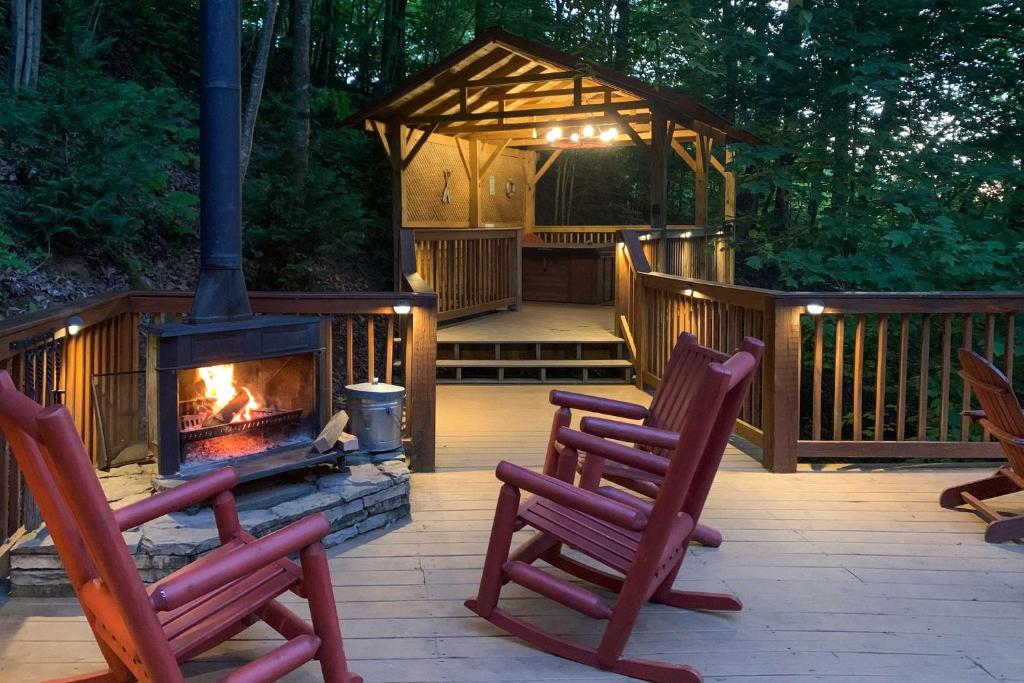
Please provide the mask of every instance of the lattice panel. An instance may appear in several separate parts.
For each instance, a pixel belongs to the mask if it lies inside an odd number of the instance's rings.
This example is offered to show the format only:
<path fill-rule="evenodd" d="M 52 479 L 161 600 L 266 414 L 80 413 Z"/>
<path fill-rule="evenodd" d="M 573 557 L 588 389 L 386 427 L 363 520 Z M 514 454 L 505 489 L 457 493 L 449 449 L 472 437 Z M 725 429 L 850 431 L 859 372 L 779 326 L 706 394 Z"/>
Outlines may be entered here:
<path fill-rule="evenodd" d="M 457 147 L 447 141 L 435 142 L 432 137 L 424 146 L 404 173 L 405 225 L 417 225 L 426 224 L 449 227 L 467 226 L 469 211 L 469 183 Z M 444 203 L 443 198 L 445 186 L 445 171 L 450 171 L 448 186 L 451 201 Z M 408 144 L 413 145 L 417 137 Z"/>
<path fill-rule="evenodd" d="M 526 188 L 525 166 L 521 157 L 503 153 L 493 163 L 482 178 L 481 189 L 481 220 L 484 224 L 491 223 L 499 225 L 523 225 L 524 199 Z M 506 181 L 511 181 L 514 185 L 513 197 L 509 198 L 506 193 Z M 494 195 L 490 194 L 492 175 L 494 179 Z"/>

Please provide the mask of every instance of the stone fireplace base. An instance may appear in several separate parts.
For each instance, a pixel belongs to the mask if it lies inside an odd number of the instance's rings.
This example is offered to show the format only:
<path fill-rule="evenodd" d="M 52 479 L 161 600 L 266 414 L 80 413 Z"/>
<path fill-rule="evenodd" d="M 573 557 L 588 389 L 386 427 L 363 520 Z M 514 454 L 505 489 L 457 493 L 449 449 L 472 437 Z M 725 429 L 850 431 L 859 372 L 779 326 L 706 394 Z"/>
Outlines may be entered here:
<path fill-rule="evenodd" d="M 324 541 L 328 547 L 342 543 L 360 534 L 396 523 L 409 515 L 409 473 L 402 451 L 376 455 L 351 454 L 345 467 L 320 466 L 241 485 L 235 490 L 241 526 L 256 536 L 262 536 L 314 512 L 323 512 L 330 522 L 332 531 Z M 164 516 L 124 533 L 124 538 L 145 581 L 152 582 L 186 565 L 219 544 L 212 508 L 204 507 Z M 43 527 L 23 537 L 12 551 L 11 568 L 11 594 L 22 596 L 48 596 L 71 595 L 71 588 L 49 535 Z M 108 499 L 115 508 L 149 496 L 156 469 L 153 465 L 129 465 L 99 474 Z"/>

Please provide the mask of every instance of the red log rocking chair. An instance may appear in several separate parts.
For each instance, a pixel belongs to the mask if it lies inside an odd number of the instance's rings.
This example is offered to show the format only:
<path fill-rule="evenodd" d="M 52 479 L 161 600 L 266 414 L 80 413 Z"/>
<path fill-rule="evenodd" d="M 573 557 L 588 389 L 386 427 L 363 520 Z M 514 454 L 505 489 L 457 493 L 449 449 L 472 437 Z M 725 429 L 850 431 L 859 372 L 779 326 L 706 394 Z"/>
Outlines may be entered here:
<path fill-rule="evenodd" d="M 969 411 L 968 415 L 983 426 L 1001 445 L 1010 467 L 1002 466 L 989 477 L 950 488 L 941 493 L 940 504 L 947 509 L 967 503 L 989 522 L 985 532 L 985 541 L 997 543 L 1024 538 L 1024 515 L 1008 516 L 997 511 L 983 501 L 1024 490 L 1024 413 L 1007 377 L 987 359 L 969 349 L 958 349 L 958 355 L 961 366 L 960 376 L 966 380 L 978 398 L 983 411 Z"/>
<path fill-rule="evenodd" d="M 108 667 L 105 671 L 69 677 L 61 681 L 118 683 L 136 680 L 163 683 L 184 681 L 179 663 L 199 655 L 261 620 L 285 637 L 286 643 L 235 671 L 223 679 L 235 683 L 272 682 L 314 658 L 319 661 L 325 682 L 356 683 L 362 679 L 348 671 L 322 538 L 330 529 L 323 515 L 313 515 L 257 540 L 241 529 L 231 489 L 238 480 L 232 469 L 224 469 L 112 512 L 68 412 L 63 406 L 43 408 L 17 391 L 8 373 L 0 371 L 0 424 L 38 506 Z M 122 532 L 162 515 L 211 499 L 222 545 L 190 565 L 146 588 L 122 540 Z M 289 590 L 308 599 L 312 627 L 283 606 L 276 598 Z M 298 552 L 302 566 L 287 558 Z"/>
<path fill-rule="evenodd" d="M 595 418 L 584 418 L 581 433 L 561 426 L 555 435 L 561 447 L 554 469 L 557 476 L 535 472 L 508 462 L 499 463 L 495 474 L 502 482 L 478 594 L 466 602 L 467 607 L 495 625 L 552 654 L 621 674 L 652 681 L 702 681 L 700 674 L 686 665 L 626 658 L 621 656 L 644 602 L 652 601 L 686 609 L 741 610 L 741 602 L 732 595 L 680 591 L 672 588 L 691 538 L 758 359 L 742 350 L 724 362 L 692 367 L 694 392 L 702 398 L 686 411 L 671 459 L 590 434 Z M 598 648 L 591 648 L 548 632 L 496 606 L 503 585 L 511 581 L 590 617 L 609 620 Z M 579 454 L 586 453 L 583 477 L 599 475 L 606 461 L 660 476 L 659 496 L 650 504 L 622 491 L 618 498 L 572 485 Z M 612 605 L 594 592 L 533 566 L 540 559 L 563 571 L 618 594 Z M 526 525 L 538 531 L 528 541 L 510 553 L 513 533 Z M 564 545 L 610 570 L 598 569 L 562 553 Z M 646 428 L 629 424 L 630 439 L 638 438 Z M 524 502 L 520 500 L 523 490 L 534 494 Z"/>
<path fill-rule="evenodd" d="M 593 424 L 602 436 L 633 442 L 636 447 L 666 458 L 673 453 L 678 435 L 695 396 L 699 395 L 695 380 L 698 370 L 709 363 L 726 361 L 728 354 L 698 344 L 696 337 L 689 333 L 681 333 L 672 351 L 666 368 L 648 408 L 638 404 L 565 391 L 553 390 L 550 396 L 551 404 L 558 406 L 554 416 L 545 462 L 544 473 L 554 476 L 560 448 L 555 436 L 559 429 L 571 425 L 572 409 L 594 412 L 607 416 L 641 421 L 646 430 L 639 432 L 625 428 L 626 423 L 604 420 Z M 605 479 L 652 498 L 656 498 L 663 477 L 624 464 L 607 462 L 601 476 Z M 714 528 L 698 523 L 693 539 L 706 546 L 720 547 L 722 535 Z M 752 338 L 744 338 L 740 348 L 759 360 L 763 354 L 764 344 Z M 600 481 L 585 477 L 580 486 L 596 490 Z M 746 393 L 749 380 L 739 390 Z"/>

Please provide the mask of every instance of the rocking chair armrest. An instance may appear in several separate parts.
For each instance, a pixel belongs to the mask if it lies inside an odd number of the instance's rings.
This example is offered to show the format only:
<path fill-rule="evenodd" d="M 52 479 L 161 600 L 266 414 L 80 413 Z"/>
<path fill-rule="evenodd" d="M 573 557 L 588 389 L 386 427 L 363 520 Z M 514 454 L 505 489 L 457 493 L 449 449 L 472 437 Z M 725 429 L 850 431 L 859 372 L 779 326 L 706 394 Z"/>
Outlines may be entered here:
<path fill-rule="evenodd" d="M 648 519 L 644 512 L 636 508 L 627 506 L 591 491 L 582 489 L 574 485 L 503 460 L 496 469 L 497 478 L 507 484 L 588 514 L 614 525 L 631 530 L 643 530 L 646 526 Z"/>
<path fill-rule="evenodd" d="M 603 418 L 587 416 L 581 421 L 581 429 L 584 433 L 605 438 L 631 442 L 655 448 L 675 449 L 679 440 L 679 434 L 671 431 L 652 427 L 623 423 Z"/>
<path fill-rule="evenodd" d="M 607 440 L 603 438 L 562 427 L 556 434 L 556 440 L 564 445 L 585 453 L 589 456 L 604 458 L 660 476 L 666 476 L 671 462 L 666 458 L 635 448 Z"/>
<path fill-rule="evenodd" d="M 159 611 L 173 610 L 219 587 L 224 586 L 320 541 L 330 530 L 330 524 L 323 514 L 317 513 L 299 520 L 285 527 L 208 562 L 196 564 L 185 568 L 159 583 L 150 597 L 151 604 Z"/>
<path fill-rule="evenodd" d="M 156 494 L 150 497 L 131 504 L 114 511 L 115 520 L 122 531 L 130 529 L 168 513 L 182 510 L 210 499 L 218 494 L 231 489 L 238 483 L 238 476 L 234 469 L 225 467 L 171 489 Z"/>
<path fill-rule="evenodd" d="M 997 440 L 1005 444 L 1009 444 L 1015 446 L 1024 446 L 1024 437 L 1019 436 L 1006 431 L 993 423 L 985 417 L 981 417 L 978 421 L 982 427 L 989 431 Z"/>
<path fill-rule="evenodd" d="M 579 393 L 557 390 L 552 390 L 549 399 L 553 405 L 565 408 L 573 408 L 628 419 L 645 419 L 649 414 L 649 409 L 639 404 L 593 396 Z"/>
<path fill-rule="evenodd" d="M 967 410 L 961 411 L 961 416 L 966 417 L 973 421 L 973 422 L 977 422 L 987 417 L 985 410 L 975 409 Z"/>

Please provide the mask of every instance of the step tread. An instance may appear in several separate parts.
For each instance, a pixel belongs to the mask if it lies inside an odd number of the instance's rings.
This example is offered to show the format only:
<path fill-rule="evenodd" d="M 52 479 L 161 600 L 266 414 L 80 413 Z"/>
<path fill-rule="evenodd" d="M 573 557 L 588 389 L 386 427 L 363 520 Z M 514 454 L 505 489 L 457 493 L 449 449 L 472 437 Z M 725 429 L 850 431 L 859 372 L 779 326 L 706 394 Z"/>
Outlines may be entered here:
<path fill-rule="evenodd" d="M 469 345 L 491 346 L 496 345 L 516 345 L 539 344 L 547 346 L 552 345 L 582 345 L 586 346 L 597 345 L 613 345 L 626 343 L 623 338 L 616 337 L 605 339 L 576 339 L 568 338 L 556 340 L 548 339 L 526 339 L 504 340 L 458 339 L 438 339 L 438 346 Z"/>
<path fill-rule="evenodd" d="M 521 359 L 496 360 L 492 359 L 438 359 L 437 366 L 441 368 L 563 368 L 621 368 L 632 367 L 632 363 L 626 359 L 553 359 L 549 360 Z"/>

